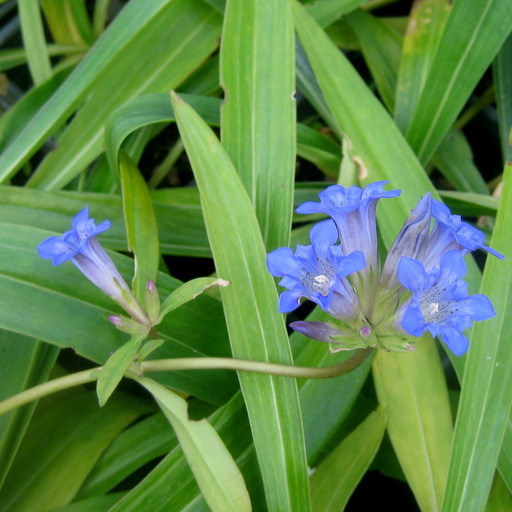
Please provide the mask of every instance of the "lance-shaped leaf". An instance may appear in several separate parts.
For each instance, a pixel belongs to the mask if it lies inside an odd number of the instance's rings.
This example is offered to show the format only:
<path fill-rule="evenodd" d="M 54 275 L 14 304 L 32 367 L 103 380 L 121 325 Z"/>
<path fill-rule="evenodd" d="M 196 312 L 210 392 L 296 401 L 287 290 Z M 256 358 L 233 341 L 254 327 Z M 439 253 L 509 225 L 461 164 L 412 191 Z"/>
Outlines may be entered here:
<path fill-rule="evenodd" d="M 264 0 L 232 0 L 226 5 L 221 52 L 221 81 L 224 87 L 226 100 L 222 106 L 221 129 L 223 145 L 230 156 L 253 203 L 266 246 L 270 250 L 288 243 L 291 222 L 296 144 L 295 125 L 296 109 L 293 97 L 295 84 L 294 51 L 294 37 L 290 3 L 286 1 Z"/>
<path fill-rule="evenodd" d="M 116 351 L 107 361 L 101 370 L 98 370 L 97 392 L 99 403 L 101 407 L 105 404 L 125 374 L 128 368 L 132 362 L 140 346 L 146 335 L 138 336 L 134 335 L 131 340 L 126 343 Z"/>
<path fill-rule="evenodd" d="M 439 40 L 435 54 L 432 59 L 429 73 L 425 80 L 409 125 L 406 134 L 407 139 L 422 162 L 427 162 L 441 142 L 463 107 L 479 80 L 494 58 L 510 32 L 512 24 L 512 11 L 509 0 L 491 0 L 484 2 L 480 0 L 467 0 L 462 2 L 454 2 Z"/>
<path fill-rule="evenodd" d="M 135 273 L 133 281 L 133 290 L 138 302 L 143 303 L 146 287 L 149 280 L 156 281 L 160 256 L 159 247 L 159 237 L 157 224 L 152 202 L 146 183 L 134 163 L 126 153 L 122 152 L 120 156 L 120 168 L 124 215 L 126 225 L 128 246 L 135 253 Z"/>
<path fill-rule="evenodd" d="M 134 379 L 147 389 L 155 398 L 174 429 L 203 495 L 213 512 L 249 512 L 251 508 L 250 499 L 242 476 L 232 457 L 216 431 L 206 419 L 199 421 L 191 421 L 188 417 L 188 407 L 187 402 L 171 391 L 151 379 L 145 378 Z"/>
<path fill-rule="evenodd" d="M 315 470 L 311 477 L 312 499 L 312 505 L 313 511 L 324 512 L 340 512 L 344 509 L 352 493 L 368 468 L 378 450 L 385 431 L 386 421 L 385 410 L 381 405 L 378 410 L 373 412 L 352 432 L 337 446 L 329 454 Z"/>
<path fill-rule="evenodd" d="M 510 348 L 510 334 L 512 327 L 512 319 L 509 313 L 512 306 L 512 245 L 510 234 L 512 223 L 512 166 L 508 165 L 505 170 L 504 185 L 492 240 L 492 246 L 507 256 L 507 260 L 488 258 L 483 276 L 481 291 L 491 298 L 496 312 L 495 319 L 477 323 L 472 330 L 471 344 L 462 381 L 462 388 L 451 456 L 446 495 L 443 504 L 443 511 L 484 510 L 504 434 L 508 423 L 512 399 L 512 352 Z M 510 454 L 511 440 L 509 434 L 504 447 Z M 510 475 L 503 475 L 510 484 Z"/>
<path fill-rule="evenodd" d="M 265 249 L 252 204 L 228 156 L 212 131 L 198 115 L 177 96 L 173 95 L 173 104 L 179 128 L 192 165 L 201 195 L 204 216 L 218 274 L 233 284 L 221 290 L 223 304 L 234 357 L 291 364 L 292 360 L 284 322 L 277 308 L 277 294 L 273 280 L 265 266 Z M 296 383 L 290 379 L 260 374 L 240 373 L 239 377 L 245 398 L 265 487 L 268 506 L 271 511 L 294 510 L 309 511 L 309 492 L 303 430 Z"/>
<path fill-rule="evenodd" d="M 33 119 L 5 151 L 0 159 L 2 163 L 0 175 L 0 181 L 8 180 L 40 146 L 49 135 L 54 132 L 77 107 L 90 90 L 91 86 L 100 73 L 109 66 L 124 47 L 130 41 L 169 4 L 171 0 L 156 0 L 148 4 L 143 0 L 136 0 L 131 2 L 117 17 L 87 56 L 63 85 L 36 115 Z"/>
<path fill-rule="evenodd" d="M 224 287 L 229 285 L 229 282 L 221 279 L 206 277 L 202 278 L 197 278 L 185 283 L 172 292 L 164 301 L 161 306 L 160 315 L 160 321 L 166 315 L 176 308 L 189 301 L 192 300 L 209 288 L 215 286 L 219 286 Z"/>

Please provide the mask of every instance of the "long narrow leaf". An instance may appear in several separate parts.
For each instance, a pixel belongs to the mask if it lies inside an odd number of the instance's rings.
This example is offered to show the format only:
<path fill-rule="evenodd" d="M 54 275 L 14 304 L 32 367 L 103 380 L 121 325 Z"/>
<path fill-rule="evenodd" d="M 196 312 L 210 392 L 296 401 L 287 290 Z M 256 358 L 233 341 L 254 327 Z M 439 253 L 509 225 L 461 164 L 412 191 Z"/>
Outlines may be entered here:
<path fill-rule="evenodd" d="M 21 26 L 24 43 L 24 46 L 27 52 L 27 59 L 30 71 L 35 85 L 38 85 L 50 78 L 52 73 L 50 60 L 47 48 L 39 3 L 31 0 L 19 0 L 18 5 L 21 21 Z"/>
<path fill-rule="evenodd" d="M 226 447 L 211 424 L 205 419 L 198 421 L 191 421 L 188 416 L 188 407 L 187 402 L 174 393 L 151 379 L 145 378 L 134 379 L 147 389 L 157 401 L 174 429 L 193 472 L 205 498 L 213 512 L 250 512 L 251 508 L 250 499 L 242 476 Z"/>
<path fill-rule="evenodd" d="M 135 272 L 133 282 L 133 290 L 136 298 L 142 305 L 145 295 L 146 287 L 149 280 L 156 281 L 158 272 L 159 260 L 159 246 L 158 229 L 154 210 L 147 186 L 138 169 L 128 155 L 121 153 L 120 158 L 120 170 L 124 212 L 127 234 L 128 245 L 135 255 Z"/>
<path fill-rule="evenodd" d="M 97 76 L 114 60 L 118 53 L 134 36 L 139 31 L 159 13 L 171 0 L 156 0 L 148 4 L 145 0 L 136 0 L 130 2 L 126 7 L 116 18 L 104 35 L 97 42 L 87 56 L 63 85 L 36 115 L 32 121 L 11 144 L 0 157 L 0 183 L 8 180 L 41 145 L 77 107 L 86 95 Z"/>
<path fill-rule="evenodd" d="M 271 250 L 288 243 L 291 222 L 295 157 L 296 149 L 294 87 L 294 38 L 290 2 L 281 0 L 229 0 L 226 9 L 221 50 L 221 81 L 225 90 L 226 100 L 222 107 L 221 125 L 222 143 L 230 157 L 253 203 L 267 249 Z"/>
<path fill-rule="evenodd" d="M 381 405 L 378 410 L 373 412 L 350 434 L 337 446 L 331 452 L 315 471 L 311 477 L 312 497 L 312 510 L 318 512 L 342 512 L 354 490 L 368 468 L 378 450 L 385 431 L 386 421 L 385 410 Z"/>
<path fill-rule="evenodd" d="M 29 186 L 48 189 L 59 189 L 70 181 L 103 151 L 104 124 L 110 112 L 127 100 L 141 94 L 166 91 L 175 88 L 217 48 L 221 27 L 221 19 L 217 12 L 207 6 L 200 0 L 173 0 L 161 10 L 158 16 L 153 19 L 142 29 L 119 51 L 115 63 L 103 70 L 95 79 L 90 96 L 59 140 L 59 147 L 47 156 L 29 181 Z"/>
<path fill-rule="evenodd" d="M 484 2 L 480 0 L 467 0 L 454 3 L 447 20 L 427 77 L 406 135 L 409 142 L 422 162 L 427 162 L 455 120 L 476 84 L 499 50 L 512 28 L 512 11 L 509 0 L 491 0 Z"/>
<path fill-rule="evenodd" d="M 451 447 L 452 433 L 449 399 L 442 367 L 437 349 L 429 333 L 418 340 L 414 352 L 406 355 L 406 362 L 400 359 L 401 354 L 379 352 L 373 363 L 375 383 L 380 403 L 385 404 L 388 415 L 387 429 L 392 443 L 408 482 L 422 511 L 440 511 L 448 468 L 448 455 Z"/>
<path fill-rule="evenodd" d="M 206 224 L 219 277 L 231 281 L 231 285 L 221 290 L 232 350 L 235 357 L 266 361 L 291 363 L 291 354 L 283 320 L 277 309 L 277 295 L 273 281 L 265 266 L 265 250 L 251 202 L 229 158 L 211 130 L 188 105 L 174 95 L 173 104 L 179 128 L 193 168 L 200 192 Z M 239 377 L 246 402 L 265 487 L 268 506 L 271 511 L 296 510 L 307 511 L 309 507 L 309 491 L 302 424 L 296 384 L 293 380 L 265 375 L 240 373 Z"/>
<path fill-rule="evenodd" d="M 462 384 L 462 391 L 457 418 L 445 499 L 443 503 L 443 511 L 450 512 L 483 509 L 487 499 L 512 403 L 512 352 L 510 348 L 510 334 L 512 327 L 510 312 L 512 304 L 512 245 L 510 234 L 512 223 L 512 166 L 506 165 L 504 185 L 492 241 L 493 248 L 508 256 L 507 260 L 492 258 L 487 260 L 480 291 L 491 298 L 497 314 L 495 319 L 475 324 L 472 333 L 472 344 L 468 356 Z"/>
<path fill-rule="evenodd" d="M 395 102 L 395 110 L 394 114 L 396 122 L 402 132 L 405 132 L 410 123 L 417 104 L 418 98 L 423 89 L 424 84 L 430 70 L 432 61 L 449 11 L 449 4 L 447 0 L 416 0 L 413 4 L 409 18 L 407 31 L 404 37 L 402 53 L 398 72 Z"/>

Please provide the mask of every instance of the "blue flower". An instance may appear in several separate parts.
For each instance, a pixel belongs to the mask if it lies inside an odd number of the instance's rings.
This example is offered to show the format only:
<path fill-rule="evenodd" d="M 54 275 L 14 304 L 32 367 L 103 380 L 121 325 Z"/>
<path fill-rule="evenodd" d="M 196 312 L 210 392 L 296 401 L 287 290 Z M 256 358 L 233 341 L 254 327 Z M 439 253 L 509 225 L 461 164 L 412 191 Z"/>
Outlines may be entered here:
<path fill-rule="evenodd" d="M 378 254 L 377 248 L 376 209 L 377 203 L 380 198 L 391 198 L 400 195 L 401 190 L 384 191 L 382 187 L 389 181 L 383 181 L 370 184 L 363 189 L 356 186 L 346 188 L 340 185 L 332 185 L 319 194 L 320 203 L 312 202 L 306 202 L 295 210 L 301 214 L 324 213 L 330 216 L 336 223 L 344 254 L 349 254 L 355 251 L 360 251 L 364 254 L 368 267 L 376 269 Z"/>
<path fill-rule="evenodd" d="M 469 341 L 462 331 L 471 326 L 472 320 L 483 320 L 491 318 L 496 314 L 488 298 L 483 295 L 468 296 L 466 283 L 461 280 L 467 271 L 460 251 L 453 250 L 441 255 L 439 268 L 435 267 L 427 271 L 422 263 L 411 258 L 403 257 L 398 265 L 398 277 L 403 286 L 412 292 L 412 298 L 402 306 L 402 311 L 397 315 L 404 330 L 414 336 L 419 337 L 427 330 L 434 336 L 440 336 L 453 353 L 459 356 L 465 353 L 469 346 Z"/>
<path fill-rule="evenodd" d="M 463 255 L 478 249 L 484 250 L 501 259 L 505 259 L 503 255 L 491 248 L 484 245 L 485 239 L 484 233 L 467 223 L 461 220 L 460 215 L 452 215 L 448 207 L 437 200 L 432 200 L 432 215 L 436 221 L 432 232 L 429 239 L 429 247 L 423 261 L 427 269 L 438 265 L 439 259 L 443 254 L 451 250 L 459 250 Z"/>
<path fill-rule="evenodd" d="M 75 216 L 72 222 L 72 229 L 66 232 L 60 237 L 52 236 L 41 243 L 37 248 L 40 256 L 45 259 L 51 259 L 54 265 L 57 266 L 69 260 L 94 284 L 110 297 L 118 303 L 138 322 L 147 325 L 148 321 L 147 316 L 134 297 L 132 292 L 120 274 L 115 265 L 97 240 L 96 236 L 110 228 L 110 222 L 107 220 L 96 226 L 93 219 L 89 219 L 89 212 L 87 206 Z"/>
<path fill-rule="evenodd" d="M 352 318 L 358 315 L 359 302 L 346 278 L 350 274 L 359 270 L 365 266 L 364 254 L 357 252 L 344 256 L 339 245 L 334 245 L 337 240 L 337 231 L 334 224 L 330 219 L 319 223 L 312 228 L 310 235 L 312 245 L 308 246 L 299 245 L 294 254 L 290 248 L 280 248 L 268 254 L 267 259 L 267 266 L 271 274 L 277 277 L 283 277 L 279 284 L 288 289 L 279 296 L 279 311 L 283 313 L 291 312 L 299 306 L 301 298 L 304 297 L 320 305 L 323 309 L 336 318 Z"/>
<path fill-rule="evenodd" d="M 430 193 L 427 193 L 418 203 L 407 219 L 392 245 L 387 256 L 382 270 L 380 282 L 389 290 L 398 284 L 397 268 L 400 261 L 403 257 L 413 258 L 422 261 L 428 246 L 431 221 L 432 205 L 432 199 Z"/>
<path fill-rule="evenodd" d="M 89 219 L 88 207 L 86 207 L 75 216 L 72 222 L 72 229 L 64 233 L 60 238 L 53 236 L 41 243 L 38 247 L 38 251 L 40 256 L 45 259 L 52 259 L 54 266 L 57 266 L 68 260 L 74 258 L 77 254 L 90 252 L 90 244 L 92 238 L 110 228 L 110 222 L 107 220 L 96 226 L 93 219 Z"/>

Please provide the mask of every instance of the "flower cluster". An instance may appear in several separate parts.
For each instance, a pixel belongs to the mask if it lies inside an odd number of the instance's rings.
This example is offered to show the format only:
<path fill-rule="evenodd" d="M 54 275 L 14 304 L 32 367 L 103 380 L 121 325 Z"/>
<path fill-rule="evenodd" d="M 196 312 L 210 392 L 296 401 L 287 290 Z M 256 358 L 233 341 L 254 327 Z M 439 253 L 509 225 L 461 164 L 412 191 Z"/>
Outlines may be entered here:
<path fill-rule="evenodd" d="M 462 355 L 470 345 L 463 331 L 471 325 L 472 320 L 484 320 L 496 315 L 489 300 L 485 295 L 468 295 L 467 286 L 462 279 L 467 271 L 462 256 L 477 249 L 482 249 L 502 259 L 501 254 L 484 245 L 484 234 L 449 211 L 447 207 L 427 194 L 421 199 L 404 224 L 381 267 L 379 263 L 376 218 L 376 207 L 379 199 L 397 197 L 400 190 L 386 191 L 382 189 L 387 182 L 376 182 L 364 188 L 333 185 L 319 194 L 320 202 L 306 202 L 295 210 L 302 214 L 325 213 L 332 219 L 318 223 L 311 230 L 311 246 L 298 246 L 294 254 L 289 248 L 280 248 L 268 254 L 267 267 L 272 275 L 283 278 L 279 284 L 288 289 L 280 295 L 279 312 L 289 313 L 299 306 L 303 297 L 316 303 L 333 318 L 332 322 L 297 321 L 290 324 L 293 329 L 311 338 L 330 343 L 333 351 L 374 346 L 394 351 L 413 350 L 411 337 L 419 337 L 426 331 L 441 338 L 455 355 Z"/>

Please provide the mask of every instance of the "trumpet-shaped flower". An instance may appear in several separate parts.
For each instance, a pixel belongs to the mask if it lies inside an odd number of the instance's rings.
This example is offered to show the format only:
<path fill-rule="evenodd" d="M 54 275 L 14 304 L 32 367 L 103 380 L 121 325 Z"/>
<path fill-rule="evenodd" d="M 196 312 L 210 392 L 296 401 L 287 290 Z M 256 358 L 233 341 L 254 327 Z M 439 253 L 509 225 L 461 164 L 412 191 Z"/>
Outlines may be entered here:
<path fill-rule="evenodd" d="M 432 200 L 432 215 L 435 220 L 435 224 L 429 240 L 429 250 L 423 261 L 427 269 L 438 265 L 440 257 L 445 253 L 451 250 L 458 250 L 464 255 L 475 250 L 480 249 L 488 252 L 498 258 L 504 259 L 503 255 L 491 248 L 484 245 L 485 237 L 484 233 L 467 223 L 461 220 L 460 215 L 452 215 L 448 207 L 437 200 Z"/>
<path fill-rule="evenodd" d="M 412 298 L 403 305 L 401 313 L 398 317 L 404 330 L 414 336 L 421 336 L 426 329 L 434 336 L 440 336 L 453 353 L 459 356 L 466 352 L 469 346 L 469 341 L 462 332 L 471 326 L 472 320 L 483 320 L 491 318 L 496 314 L 487 296 L 481 295 L 468 296 L 466 283 L 460 279 L 466 274 L 466 267 L 462 258 L 460 251 L 453 250 L 445 253 L 440 259 L 440 268 L 435 267 L 427 271 L 422 263 L 410 258 L 403 257 L 398 267 L 398 277 L 403 286 L 412 292 Z"/>
<path fill-rule="evenodd" d="M 358 251 L 346 256 L 342 253 L 340 246 L 335 244 L 338 235 L 334 224 L 330 219 L 317 224 L 312 229 L 310 234 L 312 245 L 306 246 L 299 245 L 294 254 L 290 248 L 280 248 L 268 254 L 267 259 L 267 266 L 271 274 L 277 277 L 283 277 L 279 285 L 289 289 L 280 295 L 279 304 L 279 311 L 283 313 L 291 312 L 299 306 L 301 298 L 304 297 L 316 303 L 333 316 L 338 318 L 345 317 L 351 318 L 358 315 L 359 303 L 350 285 L 344 277 L 363 268 L 365 262 L 363 254 Z"/>
<path fill-rule="evenodd" d="M 340 185 L 332 185 L 319 194 L 320 203 L 307 202 L 298 207 L 296 211 L 303 214 L 324 213 L 330 216 L 336 223 L 344 254 L 349 254 L 355 251 L 360 251 L 364 254 L 367 266 L 365 270 L 376 269 L 378 260 L 377 237 L 375 214 L 378 200 L 382 198 L 391 198 L 400 195 L 400 190 L 384 191 L 382 186 L 388 183 L 387 181 L 372 183 L 363 189 L 356 186 L 346 188 Z"/>
<path fill-rule="evenodd" d="M 147 316 L 134 297 L 132 292 L 120 274 L 115 265 L 97 240 L 96 236 L 110 228 L 110 222 L 107 220 L 96 226 L 93 219 L 89 219 L 89 212 L 87 206 L 75 216 L 72 222 L 72 229 L 66 232 L 61 237 L 51 236 L 38 246 L 39 257 L 52 260 L 55 267 L 69 260 L 94 284 L 120 305 L 138 322 L 147 325 L 148 321 Z"/>

